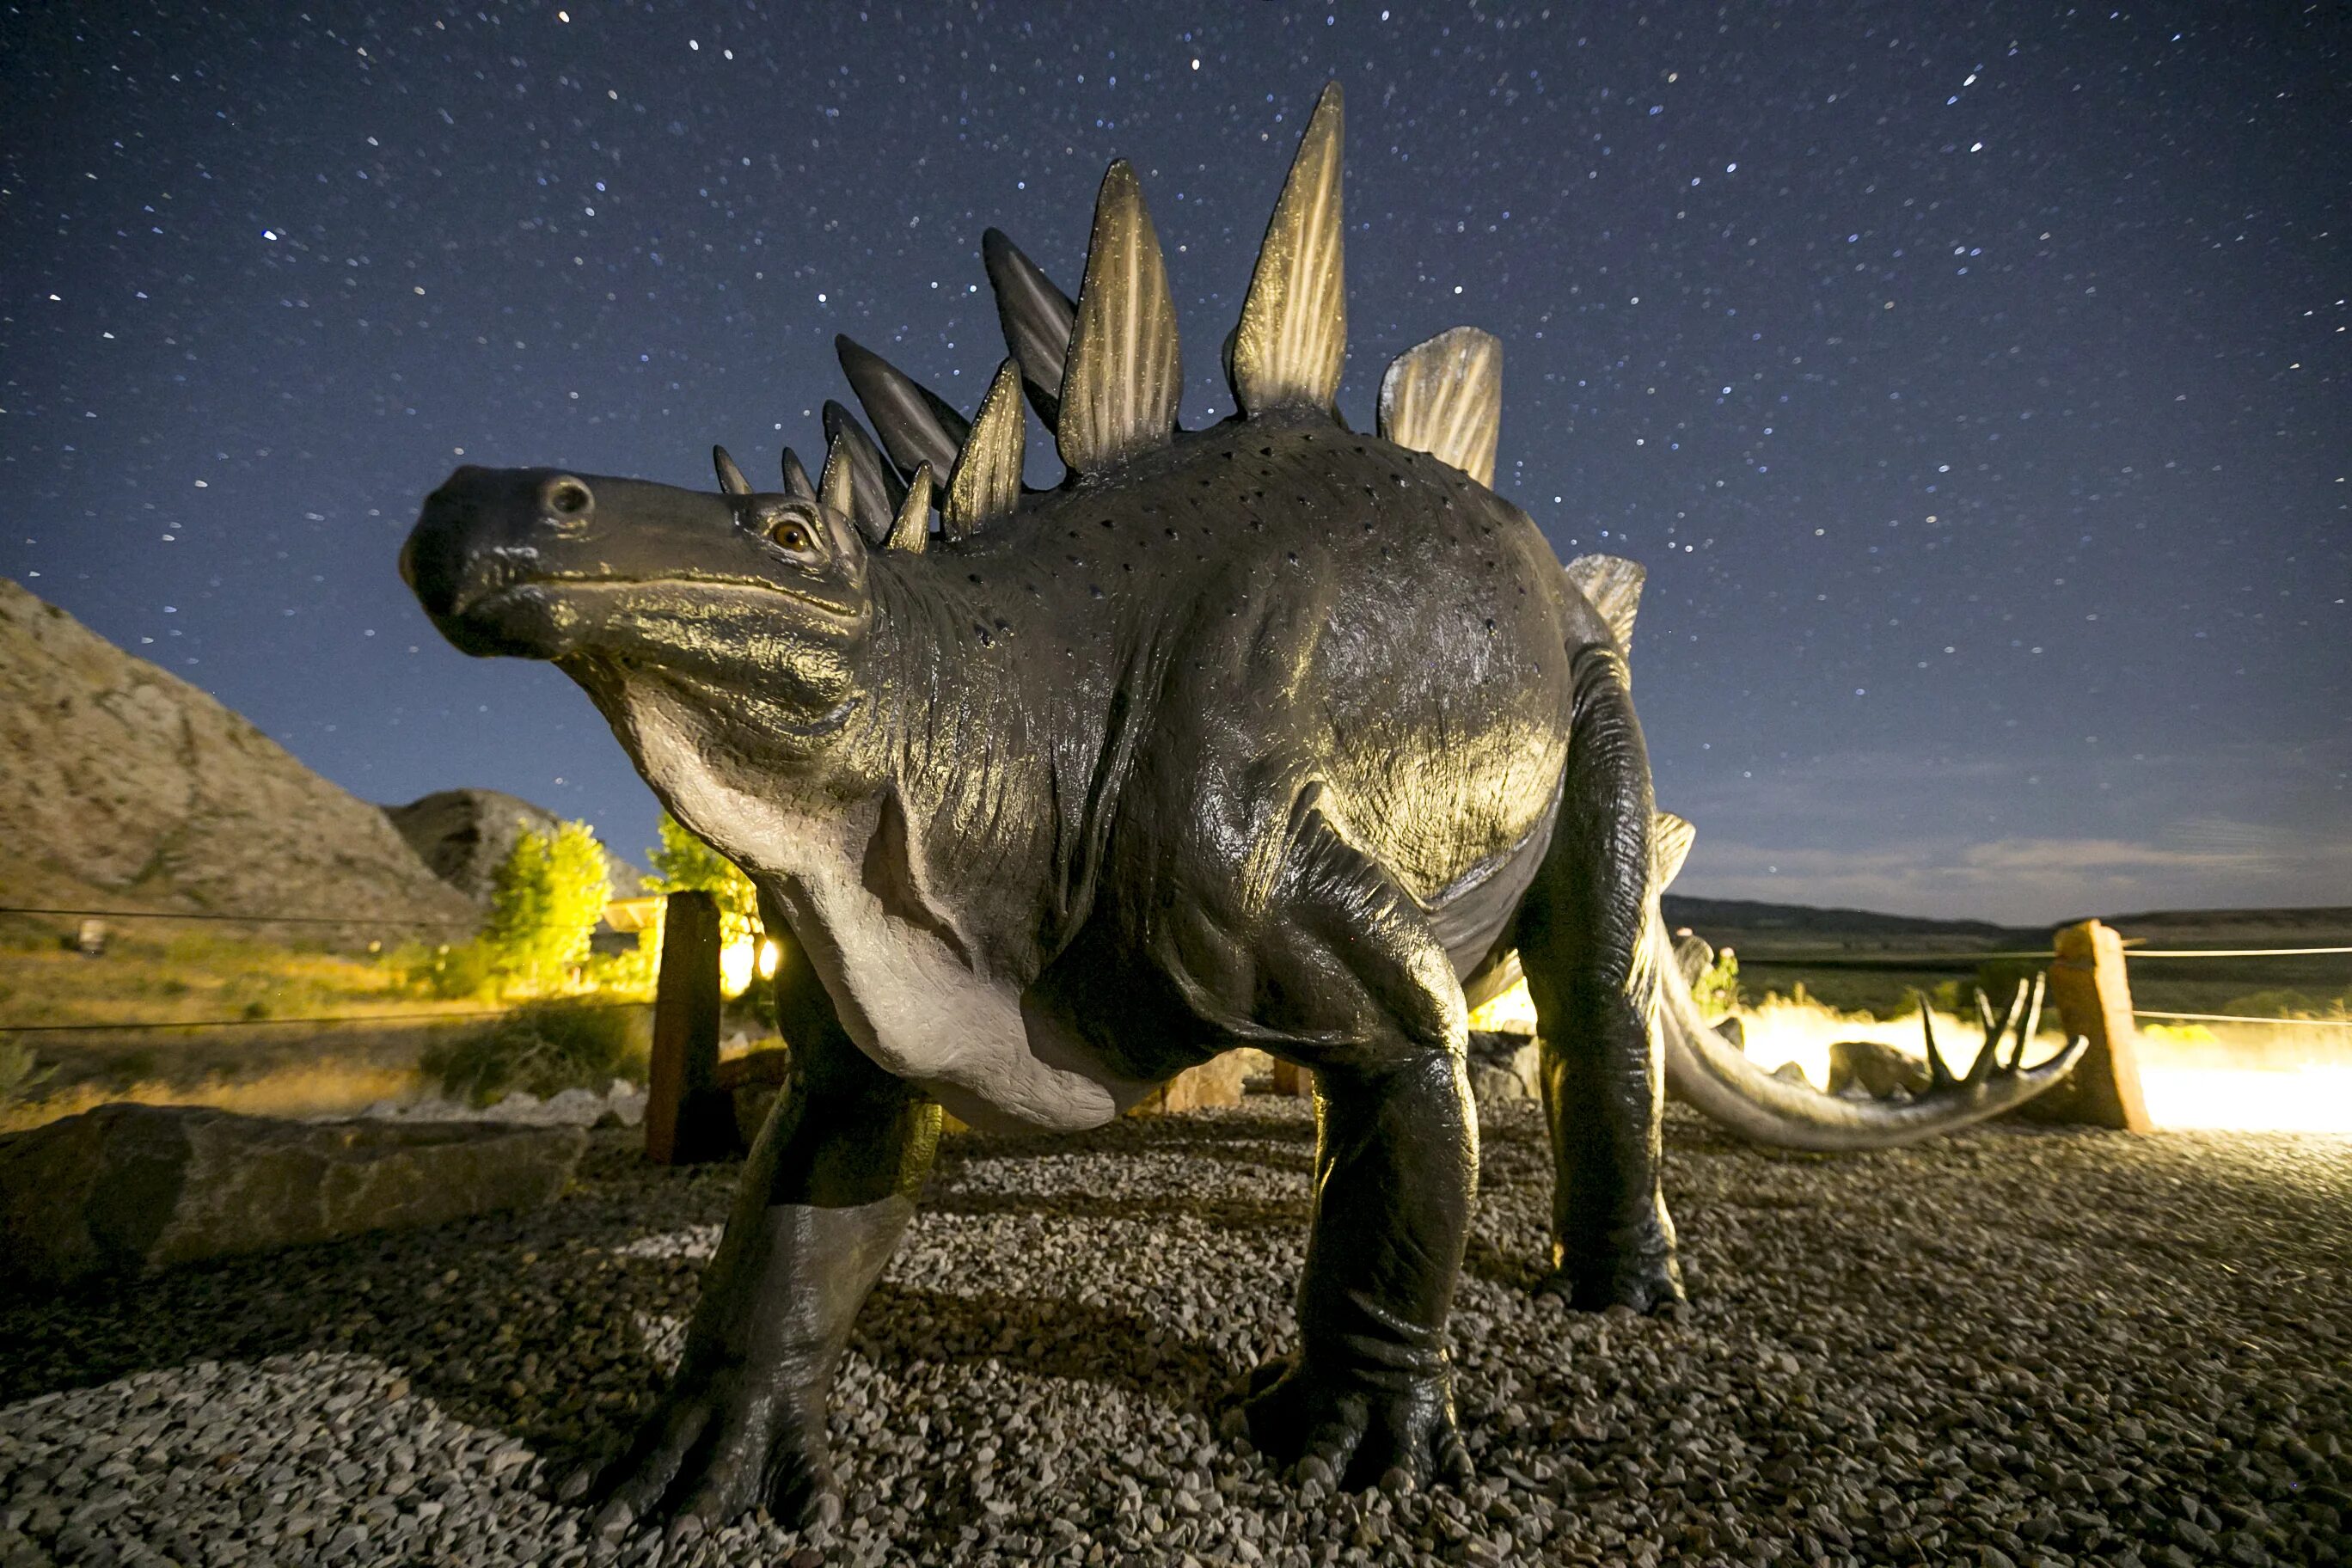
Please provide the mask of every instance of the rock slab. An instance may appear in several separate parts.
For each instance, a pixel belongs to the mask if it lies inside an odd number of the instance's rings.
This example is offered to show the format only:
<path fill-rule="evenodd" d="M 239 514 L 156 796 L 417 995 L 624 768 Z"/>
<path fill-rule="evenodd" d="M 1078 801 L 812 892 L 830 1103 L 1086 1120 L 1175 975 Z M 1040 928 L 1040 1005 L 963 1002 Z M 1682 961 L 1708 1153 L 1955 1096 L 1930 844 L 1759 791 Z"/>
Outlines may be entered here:
<path fill-rule="evenodd" d="M 58 1285 L 94 1276 L 135 1274 L 211 1258 L 333 1240 L 373 1230 L 430 1226 L 484 1212 L 536 1205 L 556 1196 L 570 1179 L 588 1140 L 580 1128 L 362 1121 L 310 1124 L 238 1115 L 209 1109 L 117 1103 L 0 1140 L 0 1270 L 21 1285 Z"/>

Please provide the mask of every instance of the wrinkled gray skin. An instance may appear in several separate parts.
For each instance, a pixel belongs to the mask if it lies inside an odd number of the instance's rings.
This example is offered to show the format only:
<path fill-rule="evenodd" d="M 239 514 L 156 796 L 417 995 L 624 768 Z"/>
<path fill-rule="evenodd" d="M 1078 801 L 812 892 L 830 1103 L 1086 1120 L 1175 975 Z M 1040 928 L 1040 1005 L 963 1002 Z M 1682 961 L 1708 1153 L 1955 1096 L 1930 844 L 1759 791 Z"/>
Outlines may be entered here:
<path fill-rule="evenodd" d="M 1465 1071 L 1465 1009 L 1516 952 L 1535 998 L 1558 1175 L 1550 1285 L 1580 1307 L 1655 1310 L 1683 1297 L 1659 1178 L 1662 1070 L 1670 1045 L 1733 1121 L 1832 1147 L 1844 1110 L 1731 1064 L 1675 977 L 1656 917 L 1650 775 L 1620 649 L 1525 514 L 1444 462 L 1308 416 L 1233 419 L 1040 496 L 989 533 L 919 553 L 871 551 L 849 521 L 802 498 L 711 494 L 558 471 L 460 468 L 427 500 L 402 567 L 434 622 L 464 650 L 551 659 L 587 691 L 669 810 L 748 872 L 793 944 L 779 980 L 796 1080 L 758 1142 L 671 1392 L 627 1454 L 575 1486 L 604 1500 L 606 1527 L 667 1515 L 691 1530 L 763 1504 L 785 1519 L 839 1513 L 825 1453 L 824 1395 L 853 1317 L 915 1207 L 944 1108 L 977 1127 L 1075 1131 L 1100 1125 L 1183 1068 L 1244 1044 L 1312 1069 L 1318 1092 L 1314 1222 L 1299 1298 L 1301 1351 L 1263 1375 L 1238 1417 L 1261 1448 L 1349 1486 L 1466 1475 L 1444 1341 L 1477 1165 L 1477 1131 Z"/>

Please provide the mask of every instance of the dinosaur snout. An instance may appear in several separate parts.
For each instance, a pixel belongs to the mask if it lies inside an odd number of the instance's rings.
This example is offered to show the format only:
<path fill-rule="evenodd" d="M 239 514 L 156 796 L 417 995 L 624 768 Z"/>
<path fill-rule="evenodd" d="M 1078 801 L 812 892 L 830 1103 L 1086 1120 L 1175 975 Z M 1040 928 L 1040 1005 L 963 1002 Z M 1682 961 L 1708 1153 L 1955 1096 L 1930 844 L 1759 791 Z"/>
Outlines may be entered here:
<path fill-rule="evenodd" d="M 496 469 L 469 466 L 458 468 L 427 497 L 400 554 L 400 571 L 424 610 L 452 642 L 468 653 L 539 653 L 538 639 L 517 622 L 516 615 L 488 605 L 503 590 L 537 576 L 588 531 L 598 500 L 589 481 L 562 471 Z"/>
<path fill-rule="evenodd" d="M 454 613 L 466 574 L 466 566 L 479 531 L 477 510 L 459 485 L 470 470 L 460 469 L 451 481 L 431 494 L 425 502 L 418 521 L 404 542 L 400 556 L 400 573 L 429 616 L 439 621 Z"/>

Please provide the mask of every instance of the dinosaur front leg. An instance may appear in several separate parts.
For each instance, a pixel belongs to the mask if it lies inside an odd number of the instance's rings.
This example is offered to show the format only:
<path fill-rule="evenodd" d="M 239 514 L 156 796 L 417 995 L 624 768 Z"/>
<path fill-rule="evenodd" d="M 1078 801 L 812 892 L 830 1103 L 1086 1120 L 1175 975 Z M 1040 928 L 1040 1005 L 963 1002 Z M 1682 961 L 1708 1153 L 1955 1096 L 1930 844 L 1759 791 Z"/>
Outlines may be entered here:
<path fill-rule="evenodd" d="M 842 1032 L 821 995 L 794 994 L 794 985 L 816 986 L 801 954 L 788 951 L 780 984 L 786 1033 L 794 1051 L 792 1077 L 756 1143 L 719 1248 L 705 1275 L 679 1367 L 662 1400 L 618 1460 L 575 1475 L 562 1489 L 564 1498 L 602 1501 L 598 1528 L 615 1532 L 640 1520 L 670 1517 L 675 1531 L 692 1533 L 761 1506 L 784 1522 L 831 1521 L 842 1507 L 826 1450 L 826 1395 L 854 1319 L 911 1217 L 937 1143 L 940 1110 L 915 1089 L 876 1068 Z"/>
<path fill-rule="evenodd" d="M 1458 1277 L 1478 1160 L 1475 1121 L 1462 1059 L 1457 1053 L 1423 1050 L 1401 1063 L 1371 1070 L 1327 1065 L 1316 1073 L 1318 1133 L 1312 1228 L 1299 1299 L 1301 1351 L 1244 1409 L 1248 1433 L 1259 1447 L 1319 1481 L 1357 1489 L 1402 1477 L 1418 1485 L 1438 1476 L 1466 1481 L 1471 1466 L 1456 1426 L 1444 1331 Z"/>

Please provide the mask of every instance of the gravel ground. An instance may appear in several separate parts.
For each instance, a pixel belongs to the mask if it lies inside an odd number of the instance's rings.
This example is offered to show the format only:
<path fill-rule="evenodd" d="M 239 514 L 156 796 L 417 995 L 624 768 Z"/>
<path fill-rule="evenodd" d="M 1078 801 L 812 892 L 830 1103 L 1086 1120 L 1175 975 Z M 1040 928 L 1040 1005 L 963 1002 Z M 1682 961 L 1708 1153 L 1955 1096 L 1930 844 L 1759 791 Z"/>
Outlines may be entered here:
<path fill-rule="evenodd" d="M 1454 1326 L 1461 1405 L 1481 1479 L 1470 1492 L 1321 1496 L 1214 1436 L 1221 1407 L 1261 1355 L 1289 1342 L 1313 1131 L 1303 1104 L 1255 1098 L 1240 1110 L 1125 1122 L 1079 1140 L 951 1140 L 923 1214 L 864 1315 L 833 1403 L 850 1510 L 840 1529 L 803 1538 L 752 1520 L 674 1553 L 690 1563 L 2352 1563 L 2352 1142 L 2321 1136 L 1981 1131 L 1899 1153 L 1828 1159 L 1759 1155 L 1678 1112 L 1668 1121 L 1669 1183 L 1694 1297 L 1681 1321 L 1574 1315 L 1529 1295 L 1549 1193 L 1540 1117 L 1524 1102 L 1486 1112 L 1484 1186 Z M 658 1386 L 736 1172 L 646 1170 L 625 1132 L 602 1132 L 575 1194 L 543 1211 L 184 1271 L 149 1283 L 60 1298 L 0 1300 L 0 1563 L 646 1563 L 658 1545 L 603 1542 L 540 1489 Z"/>

